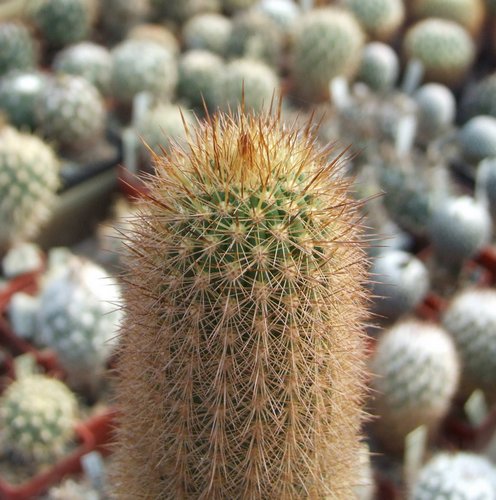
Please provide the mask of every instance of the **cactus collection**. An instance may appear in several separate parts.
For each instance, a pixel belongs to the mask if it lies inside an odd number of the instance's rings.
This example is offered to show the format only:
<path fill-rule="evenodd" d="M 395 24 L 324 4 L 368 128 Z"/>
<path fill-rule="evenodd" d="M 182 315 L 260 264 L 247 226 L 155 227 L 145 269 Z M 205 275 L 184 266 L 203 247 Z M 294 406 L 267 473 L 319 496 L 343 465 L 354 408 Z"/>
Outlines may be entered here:
<path fill-rule="evenodd" d="M 493 464 L 495 459 L 496 185 L 496 2 L 489 0 L 0 0 L 0 499 L 13 500 L 199 499 L 206 498 L 381 500 L 496 499 Z M 51 472 L 72 458 L 84 472 L 64 478 Z M 25 353 L 35 369 L 25 374 Z M 33 476 L 33 490 L 19 484 Z M 93 449 L 86 457 L 74 458 L 86 447 Z"/>

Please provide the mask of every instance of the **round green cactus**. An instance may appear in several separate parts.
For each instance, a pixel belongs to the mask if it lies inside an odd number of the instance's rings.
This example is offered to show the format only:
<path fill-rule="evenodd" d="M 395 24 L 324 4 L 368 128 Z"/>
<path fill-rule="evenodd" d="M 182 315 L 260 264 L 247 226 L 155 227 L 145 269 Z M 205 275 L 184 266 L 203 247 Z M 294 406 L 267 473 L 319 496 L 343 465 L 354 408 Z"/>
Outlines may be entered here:
<path fill-rule="evenodd" d="M 178 78 L 177 69 L 177 63 L 173 54 L 161 45 L 154 42 L 142 40 L 126 40 L 115 47 L 112 52 L 113 60 L 112 80 L 111 84 L 114 97 L 123 104 L 131 104 L 135 94 L 145 91 L 164 99 L 171 98 L 175 90 Z"/>
<path fill-rule="evenodd" d="M 239 59 L 232 61 L 226 65 L 222 80 L 219 105 L 223 110 L 232 109 L 236 109 L 241 102 L 244 95 L 244 105 L 246 110 L 261 110 L 264 105 L 269 106 L 273 98 L 277 97 L 279 82 L 276 74 L 270 67 L 261 62 L 247 59 Z"/>
<path fill-rule="evenodd" d="M 273 20 L 285 34 L 290 35 L 298 18 L 301 13 L 301 7 L 291 0 L 261 0 L 256 7 L 262 12 Z"/>
<path fill-rule="evenodd" d="M 273 22 L 268 16 L 257 10 L 249 10 L 238 14 L 233 18 L 231 34 L 227 46 L 227 56 L 233 58 L 249 58 L 262 61 L 272 66 L 277 67 L 282 53 L 283 37 L 278 25 Z"/>
<path fill-rule="evenodd" d="M 496 226 L 496 157 L 490 157 L 482 161 L 478 166 L 476 180 L 476 185 L 481 194 L 483 199 L 486 203 L 489 211 L 493 220 L 493 226 Z"/>
<path fill-rule="evenodd" d="M 43 222 L 49 217 L 56 199 L 55 192 L 59 185 L 59 163 L 52 149 L 36 136 L 20 133 L 10 127 L 0 125 L 0 221 L 0 248 L 5 248 L 17 240 L 35 236 L 39 231 Z"/>
<path fill-rule="evenodd" d="M 326 100 L 329 96 L 329 83 L 332 78 L 339 76 L 354 77 L 360 65 L 362 48 L 364 41 L 364 35 L 360 26 L 351 13 L 335 7 L 324 8 L 312 10 L 303 15 L 297 26 L 294 39 L 292 70 L 294 82 L 297 92 L 303 98 L 310 101 Z"/>
<path fill-rule="evenodd" d="M 496 484 L 496 469 L 485 457 L 472 453 L 459 452 L 455 453 L 440 453 L 434 456 L 427 464 L 423 466 L 411 489 L 409 500 L 427 500 L 446 499 L 469 500 L 491 500 L 495 498 Z"/>
<path fill-rule="evenodd" d="M 100 16 L 101 24 L 105 32 L 113 39 L 122 40 L 134 26 L 146 21 L 150 13 L 150 4 L 149 0 L 100 0 Z"/>
<path fill-rule="evenodd" d="M 222 56 L 226 54 L 229 40 L 231 36 L 232 28 L 232 20 L 220 14 L 212 13 L 200 14 L 191 18 L 183 27 L 183 34 L 185 46 L 190 49 L 203 49 L 208 50 Z"/>
<path fill-rule="evenodd" d="M 487 157 L 491 157 L 496 156 L 496 117 L 480 115 L 472 118 L 459 130 L 458 136 L 458 140 L 461 152 L 465 159 L 475 164 Z"/>
<path fill-rule="evenodd" d="M 389 40 L 396 34 L 403 24 L 405 16 L 405 8 L 402 0 L 344 0 L 344 5 L 350 9 L 357 18 L 364 29 L 372 40 L 380 40 L 384 41 Z"/>
<path fill-rule="evenodd" d="M 5 74 L 11 70 L 16 69 L 22 70 L 31 68 L 35 66 L 37 58 L 37 49 L 29 31 L 23 24 L 16 22 L 0 22 L 0 76 Z"/>
<path fill-rule="evenodd" d="M 365 259 L 360 237 L 358 204 L 348 193 L 349 182 L 329 159 L 329 149 L 319 149 L 310 135 L 310 123 L 303 129 L 286 127 L 275 114 L 232 115 L 217 114 L 199 125 L 186 148 L 178 148 L 163 158 L 130 235 L 133 257 L 127 259 L 129 284 L 125 290 L 127 317 L 121 336 L 118 360 L 120 417 L 112 484 L 116 498 L 161 498 L 165 493 L 172 498 L 321 498 L 330 497 L 353 498 L 353 488 L 360 480 L 360 430 L 364 348 L 360 322 L 363 317 Z"/>
<path fill-rule="evenodd" d="M 220 0 L 151 0 L 151 4 L 156 16 L 160 18 L 165 18 L 180 23 L 182 23 L 188 19 L 198 14 L 206 12 L 216 12 L 220 11 Z"/>
<path fill-rule="evenodd" d="M 44 40 L 51 46 L 60 47 L 83 40 L 89 35 L 95 18 L 95 6 L 92 0 L 38 0 L 33 3 L 31 18 L 34 24 L 40 32 Z"/>
<path fill-rule="evenodd" d="M 3 444 L 6 448 L 18 455 L 23 461 L 40 463 L 49 462 L 66 452 L 68 446 L 75 437 L 75 425 L 77 421 L 78 407 L 76 397 L 61 381 L 42 375 L 26 375 L 10 384 L 0 399 L 0 417 L 4 439 Z"/>
<path fill-rule="evenodd" d="M 430 83 L 422 86 L 415 91 L 414 98 L 417 105 L 418 131 L 418 139 L 425 143 L 432 141 L 453 126 L 456 113 L 456 103 L 454 95 L 449 88 L 443 85 L 434 83 Z"/>
<path fill-rule="evenodd" d="M 18 128 L 25 129 L 34 129 L 36 125 L 36 108 L 39 97 L 43 89 L 47 84 L 47 76 L 43 73 L 35 70 L 17 71 L 12 71 L 0 79 L 0 111 L 4 113 L 10 123 Z"/>
<path fill-rule="evenodd" d="M 425 425 L 432 434 L 449 409 L 459 381 L 459 364 L 454 343 L 448 334 L 437 325 L 421 322 L 417 320 L 407 320 L 396 324 L 380 336 L 370 364 L 373 375 L 372 387 L 375 393 L 372 403 L 374 413 L 378 418 L 375 422 L 375 430 L 384 447 L 393 451 L 401 451 L 404 447 L 404 440 L 407 434 L 419 426 Z"/>
<path fill-rule="evenodd" d="M 443 83 L 451 87 L 460 85 L 467 75 L 473 64 L 475 57 L 475 46 L 474 42 L 466 30 L 458 24 L 452 21 L 436 18 L 429 18 L 413 25 L 407 32 L 403 40 L 403 51 L 406 58 L 419 60 L 424 68 L 426 80 Z"/>
<path fill-rule="evenodd" d="M 53 63 L 53 67 L 56 72 L 80 76 L 84 78 L 94 85 L 102 94 L 106 95 L 109 93 L 112 67 L 112 58 L 107 48 L 89 41 L 85 41 L 68 47 L 58 53 L 54 59 Z"/>
<path fill-rule="evenodd" d="M 477 34 L 481 28 L 485 18 L 485 11 L 484 0 L 412 0 L 412 10 L 415 17 L 420 19 L 429 18 L 440 18 L 450 20 L 456 22 L 473 34 Z"/>
<path fill-rule="evenodd" d="M 466 396 L 477 387 L 487 391 L 489 395 L 494 396 L 496 384 L 496 291 L 492 289 L 466 289 L 457 295 L 449 305 L 442 319 L 443 324 L 455 341 L 462 363 L 462 380 Z"/>
<path fill-rule="evenodd" d="M 490 241 L 492 226 L 491 218 L 486 207 L 469 196 L 463 196 L 456 198 L 449 198 L 435 206 L 428 224 L 428 234 L 435 253 L 442 264 L 458 266 L 465 261 L 474 256 Z"/>
<path fill-rule="evenodd" d="M 191 106 L 202 108 L 204 102 L 209 109 L 214 109 L 219 102 L 221 98 L 222 75 L 225 70 L 223 60 L 216 55 L 210 52 L 202 50 L 194 50 L 185 53 L 179 61 L 179 72 L 178 95 L 184 98 L 189 102 Z"/>
<path fill-rule="evenodd" d="M 462 98 L 461 107 L 463 118 L 468 119 L 478 115 L 488 115 L 496 117 L 496 72 L 493 72 L 465 89 Z"/>
<path fill-rule="evenodd" d="M 62 368 L 67 372 L 69 384 L 76 388 L 93 389 L 101 380 L 104 374 L 105 366 L 115 347 L 117 331 L 122 314 L 119 308 L 120 302 L 120 288 L 117 282 L 101 268 L 92 262 L 72 256 L 67 265 L 48 276 L 39 296 L 39 306 L 36 312 L 34 341 L 38 345 L 51 348 L 56 352 Z"/>
<path fill-rule="evenodd" d="M 179 42 L 173 32 L 164 26 L 159 24 L 147 23 L 144 23 L 137 25 L 129 31 L 127 38 L 133 40 L 139 40 L 157 43 L 162 46 L 176 56 L 179 54 L 180 50 Z"/>
<path fill-rule="evenodd" d="M 83 149 L 102 136 L 105 124 L 106 112 L 103 99 L 97 89 L 83 77 L 64 74 L 59 74 L 49 81 L 40 94 L 36 111 L 39 130 L 48 140 L 53 141 L 64 151 L 77 151 Z"/>
<path fill-rule="evenodd" d="M 389 45 L 379 42 L 373 42 L 366 45 L 363 50 L 362 57 L 357 77 L 358 80 L 363 82 L 369 86 L 373 91 L 386 91 L 391 89 L 395 84 L 399 74 L 399 61 L 395 51 Z"/>

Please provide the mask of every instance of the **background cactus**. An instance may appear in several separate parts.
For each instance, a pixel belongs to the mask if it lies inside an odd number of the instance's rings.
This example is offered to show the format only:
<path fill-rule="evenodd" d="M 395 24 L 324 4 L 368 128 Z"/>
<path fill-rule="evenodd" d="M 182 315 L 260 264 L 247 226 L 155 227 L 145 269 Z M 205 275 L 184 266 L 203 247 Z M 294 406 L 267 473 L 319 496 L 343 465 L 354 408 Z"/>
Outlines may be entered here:
<path fill-rule="evenodd" d="M 37 52 L 35 43 L 31 35 L 26 26 L 18 22 L 0 22 L 0 76 L 14 69 L 26 70 L 34 67 L 37 59 Z"/>
<path fill-rule="evenodd" d="M 185 23 L 182 31 L 184 39 L 185 46 L 190 49 L 203 49 L 208 50 L 217 54 L 223 56 L 227 53 L 227 48 L 232 30 L 232 20 L 220 14 L 212 13 L 207 13 L 198 15 L 193 17 Z"/>
<path fill-rule="evenodd" d="M 150 23 L 143 23 L 138 25 L 137 25 L 129 31 L 127 38 L 133 40 L 139 40 L 157 43 L 162 46 L 176 56 L 179 54 L 180 50 L 179 43 L 174 33 L 163 25 Z"/>
<path fill-rule="evenodd" d="M 47 83 L 47 77 L 44 73 L 34 70 L 12 71 L 0 79 L 0 111 L 4 113 L 7 119 L 10 123 L 18 128 L 25 129 L 34 129 L 36 125 L 36 109 L 40 94 Z"/>
<path fill-rule="evenodd" d="M 0 249 L 4 249 L 16 241 L 36 235 L 39 231 L 43 222 L 48 218 L 55 203 L 55 192 L 59 185 L 59 163 L 52 149 L 36 136 L 20 133 L 10 127 L 0 125 L 0 218 L 2 222 L 0 226 Z"/>
<path fill-rule="evenodd" d="M 492 73 L 465 89 L 461 103 L 461 107 L 463 118 L 466 120 L 478 115 L 488 115 L 496 117 L 496 73 Z"/>
<path fill-rule="evenodd" d="M 112 58 L 108 49 L 103 46 L 91 42 L 85 41 L 68 47 L 58 53 L 53 62 L 53 67 L 56 72 L 74 75 L 83 77 L 95 86 L 102 94 L 106 95 L 109 93 L 112 67 Z"/>
<path fill-rule="evenodd" d="M 70 443 L 75 437 L 75 425 L 77 420 L 78 408 L 76 397 L 61 381 L 42 375 L 33 374 L 25 376 L 11 383 L 0 399 L 0 418 L 3 437 L 3 445 L 25 462 L 33 462 L 40 463 L 49 462 L 64 453 Z"/>
<path fill-rule="evenodd" d="M 457 295 L 449 305 L 442 319 L 443 325 L 453 338 L 456 344 L 462 364 L 462 372 L 463 391 L 466 396 L 477 387 L 486 391 L 489 396 L 494 397 L 495 393 L 496 373 L 496 291 L 491 289 L 472 289 L 468 288 Z"/>
<path fill-rule="evenodd" d="M 455 22 L 437 18 L 430 18 L 419 22 L 410 27 L 403 40 L 403 51 L 406 58 L 417 59 L 423 64 L 426 80 L 443 83 L 451 87 L 460 85 L 471 68 L 475 58 L 475 46 L 473 40 L 465 29 Z"/>
<path fill-rule="evenodd" d="M 470 500 L 494 498 L 496 487 L 496 468 L 485 458 L 472 453 L 463 452 L 451 453 L 444 452 L 436 455 L 421 469 L 418 477 L 413 484 L 409 500 L 431 500 L 443 498 Z"/>
<path fill-rule="evenodd" d="M 459 144 L 463 157 L 470 162 L 477 163 L 487 157 L 491 157 L 496 156 L 496 117 L 479 115 L 472 118 L 459 130 L 458 137 Z"/>
<path fill-rule="evenodd" d="M 449 335 L 438 326 L 416 320 L 409 320 L 396 324 L 381 335 L 370 363 L 371 370 L 374 375 L 371 385 L 376 394 L 371 403 L 375 414 L 379 417 L 374 423 L 375 430 L 384 448 L 394 451 L 401 451 L 404 446 L 404 440 L 407 434 L 419 426 L 424 424 L 432 434 L 448 410 L 458 385 L 459 377 L 459 364 L 454 344 Z"/>
<path fill-rule="evenodd" d="M 357 79 L 367 84 L 373 91 L 386 91 L 391 89 L 396 82 L 399 74 L 399 63 L 398 58 L 395 52 L 389 45 L 379 42 L 372 42 L 365 46 L 362 53 L 362 58 L 358 72 Z"/>
<path fill-rule="evenodd" d="M 39 130 L 43 136 L 57 144 L 63 152 L 80 151 L 102 137 L 105 125 L 106 113 L 103 100 L 97 89 L 85 78 L 73 75 L 61 74 L 50 80 L 40 93 L 37 104 L 36 115 Z"/>
<path fill-rule="evenodd" d="M 296 90 L 301 97 L 310 101 L 326 100 L 329 96 L 329 83 L 331 79 L 338 76 L 353 77 L 358 70 L 360 64 L 362 47 L 364 42 L 364 35 L 360 26 L 351 13 L 336 7 L 316 9 L 304 14 L 297 26 L 294 38 L 292 69 L 293 77 Z"/>
<path fill-rule="evenodd" d="M 133 27 L 145 21 L 150 14 L 151 5 L 149 0 L 101 0 L 100 3 L 101 14 L 100 18 L 103 29 L 111 38 L 118 39 L 123 39 Z"/>
<path fill-rule="evenodd" d="M 402 25 L 405 17 L 405 9 L 403 0 L 344 0 L 344 5 L 352 11 L 370 38 L 374 40 L 379 40 L 386 41 L 391 39 L 398 31 Z"/>
<path fill-rule="evenodd" d="M 234 117 L 219 114 L 198 128 L 188 148 L 159 159 L 158 169 L 131 235 L 133 258 L 127 259 L 129 283 L 125 292 L 127 316 L 120 338 L 118 397 L 121 414 L 116 451 L 116 468 L 112 482 L 116 497 L 300 498 L 330 494 L 351 498 L 353 485 L 359 480 L 359 442 L 364 354 L 361 322 L 364 315 L 364 256 L 357 225 L 357 202 L 347 195 L 348 182 L 328 160 L 328 150 L 318 150 L 308 131 L 283 127 L 277 116 L 238 114 Z"/>
<path fill-rule="evenodd" d="M 179 23 L 181 23 L 197 14 L 208 12 L 219 12 L 221 5 L 219 0 L 151 0 L 151 4 L 153 8 L 156 17 L 169 19 Z"/>

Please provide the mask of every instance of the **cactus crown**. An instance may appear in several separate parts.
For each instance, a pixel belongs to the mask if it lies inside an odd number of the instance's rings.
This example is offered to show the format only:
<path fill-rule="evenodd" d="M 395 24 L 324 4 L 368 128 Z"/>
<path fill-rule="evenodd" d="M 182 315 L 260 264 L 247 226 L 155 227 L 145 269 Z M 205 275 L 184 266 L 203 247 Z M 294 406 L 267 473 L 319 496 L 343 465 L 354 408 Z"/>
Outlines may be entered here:
<path fill-rule="evenodd" d="M 134 228 L 126 298 L 128 318 L 120 339 L 119 396 L 123 411 L 115 483 L 128 496 L 161 498 L 165 491 L 175 498 L 198 497 L 227 498 L 301 498 L 351 490 L 357 475 L 353 471 L 359 447 L 364 352 L 361 323 L 364 315 L 364 257 L 358 225 L 358 203 L 348 195 L 349 181 L 339 176 L 338 161 L 328 162 L 329 150 L 318 150 L 309 132 L 283 127 L 278 113 L 256 116 L 240 112 L 236 116 L 219 114 L 198 127 L 189 138 L 188 151 L 176 148 L 168 156 L 156 158 L 157 175 L 152 179 L 151 188 Z"/>

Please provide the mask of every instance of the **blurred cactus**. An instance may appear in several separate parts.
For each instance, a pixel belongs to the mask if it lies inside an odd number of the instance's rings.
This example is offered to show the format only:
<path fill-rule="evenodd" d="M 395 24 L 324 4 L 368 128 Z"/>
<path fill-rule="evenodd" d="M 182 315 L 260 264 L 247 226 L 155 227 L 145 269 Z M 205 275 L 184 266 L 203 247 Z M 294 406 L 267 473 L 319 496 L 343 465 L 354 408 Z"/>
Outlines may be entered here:
<path fill-rule="evenodd" d="M 164 26 L 159 24 L 143 23 L 132 28 L 128 33 L 128 39 L 133 40 L 138 40 L 157 43 L 162 46 L 173 54 L 177 56 L 180 51 L 179 42 L 173 32 L 168 29 Z"/>
<path fill-rule="evenodd" d="M 195 15 L 206 12 L 216 12 L 220 11 L 220 0 L 151 0 L 151 4 L 153 8 L 154 12 L 157 17 L 175 21 L 175 22 L 182 23 Z"/>
<path fill-rule="evenodd" d="M 148 17 L 150 13 L 150 0 L 101 0 L 101 14 L 100 18 L 103 29 L 112 39 L 120 40 L 124 38 L 133 27 L 145 21 Z"/>
<path fill-rule="evenodd" d="M 472 118 L 459 129 L 458 140 L 463 157 L 470 162 L 477 163 L 487 157 L 491 157 L 496 156 L 496 117 L 479 115 Z"/>
<path fill-rule="evenodd" d="M 449 335 L 442 329 L 436 325 L 413 320 L 408 320 L 397 324 L 381 335 L 371 360 L 371 370 L 373 374 L 372 387 L 375 392 L 375 396 L 371 404 L 378 419 L 374 422 L 375 430 L 384 448 L 397 452 L 403 450 L 406 434 L 424 424 L 431 433 L 435 432 L 441 420 L 447 412 L 458 385 L 459 377 L 459 364 L 455 347 Z"/>
<path fill-rule="evenodd" d="M 185 46 L 189 49 L 203 49 L 208 50 L 217 54 L 223 56 L 227 53 L 227 47 L 231 36 L 232 28 L 232 20 L 220 14 L 212 13 L 208 14 L 200 14 L 191 18 L 183 27 L 183 34 Z"/>
<path fill-rule="evenodd" d="M 363 82 L 369 86 L 373 91 L 389 91 L 395 84 L 399 74 L 399 63 L 397 54 L 389 45 L 379 42 L 373 42 L 366 45 L 363 50 L 362 57 L 357 77 L 358 80 Z"/>
<path fill-rule="evenodd" d="M 479 80 L 474 84 L 468 87 L 464 90 L 461 105 L 461 109 L 464 119 L 469 119 L 478 115 L 488 115 L 496 117 L 496 72 L 495 72 Z"/>
<path fill-rule="evenodd" d="M 18 22 L 0 22 L 0 76 L 5 74 L 11 70 L 15 69 L 24 70 L 32 68 L 35 66 L 37 59 L 37 49 L 35 42 L 26 26 Z"/>

